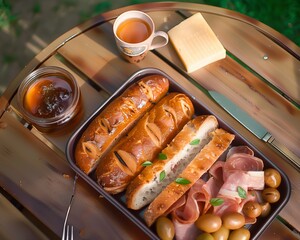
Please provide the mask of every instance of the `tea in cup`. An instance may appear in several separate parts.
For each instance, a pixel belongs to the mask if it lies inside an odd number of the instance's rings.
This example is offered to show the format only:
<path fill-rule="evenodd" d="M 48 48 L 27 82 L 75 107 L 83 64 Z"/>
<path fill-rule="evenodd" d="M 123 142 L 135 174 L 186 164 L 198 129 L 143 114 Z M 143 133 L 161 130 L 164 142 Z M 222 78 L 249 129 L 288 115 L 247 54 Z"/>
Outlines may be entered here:
<path fill-rule="evenodd" d="M 168 34 L 162 31 L 155 31 L 155 26 L 153 21 L 150 16 L 143 12 L 134 10 L 122 13 L 115 21 L 113 26 L 113 30 L 117 45 L 119 50 L 124 58 L 128 61 L 132 63 L 136 63 L 142 60 L 146 55 L 148 51 L 161 47 L 165 46 L 168 42 Z M 153 39 L 160 36 L 161 40 L 153 44 Z"/>

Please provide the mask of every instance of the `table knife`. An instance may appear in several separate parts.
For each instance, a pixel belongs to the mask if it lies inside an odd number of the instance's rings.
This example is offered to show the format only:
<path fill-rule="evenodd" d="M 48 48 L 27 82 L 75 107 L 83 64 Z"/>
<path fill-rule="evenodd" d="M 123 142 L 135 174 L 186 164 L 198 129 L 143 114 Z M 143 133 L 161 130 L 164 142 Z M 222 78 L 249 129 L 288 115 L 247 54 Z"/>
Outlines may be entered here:
<path fill-rule="evenodd" d="M 273 146 L 273 147 L 279 151 L 295 165 L 300 170 L 300 158 L 275 139 L 263 126 L 254 119 L 245 111 L 238 106 L 228 98 L 222 94 L 215 91 L 208 91 L 209 94 L 214 101 L 219 105 L 228 113 L 233 117 L 258 138 Z"/>

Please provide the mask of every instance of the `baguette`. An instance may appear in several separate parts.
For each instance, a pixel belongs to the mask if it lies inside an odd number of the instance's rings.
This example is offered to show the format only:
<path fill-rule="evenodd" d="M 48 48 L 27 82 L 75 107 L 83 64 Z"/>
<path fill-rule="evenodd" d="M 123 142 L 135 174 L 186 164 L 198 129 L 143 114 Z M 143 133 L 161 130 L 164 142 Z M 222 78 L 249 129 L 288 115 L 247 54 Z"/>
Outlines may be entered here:
<path fill-rule="evenodd" d="M 155 222 L 158 217 L 162 215 L 182 196 L 187 192 L 190 188 L 204 173 L 208 171 L 213 164 L 222 154 L 229 146 L 234 139 L 234 135 L 229 133 L 222 129 L 216 129 L 212 134 L 213 136 L 211 141 L 203 148 L 177 178 L 187 179 L 190 183 L 186 184 L 186 185 L 178 183 L 174 181 L 169 184 L 154 200 L 147 208 L 144 214 L 144 218 L 147 225 L 150 226 Z"/>
<path fill-rule="evenodd" d="M 130 132 L 115 145 L 111 151 L 106 155 L 101 160 L 96 170 L 96 175 L 97 181 L 108 193 L 115 194 L 124 191 L 128 184 L 136 175 L 140 173 L 143 168 L 142 164 L 146 161 L 152 161 L 156 156 L 174 137 L 192 117 L 194 113 L 194 108 L 192 102 L 186 95 L 179 93 L 170 93 L 148 112 L 144 116 Z"/>
<path fill-rule="evenodd" d="M 118 97 L 109 104 L 91 123 L 84 132 L 78 142 L 75 149 L 75 161 L 77 165 L 84 173 L 88 174 L 95 169 L 102 155 L 106 153 L 117 140 L 124 136 L 137 120 L 141 118 L 146 111 L 147 111 L 167 93 L 169 86 L 169 80 L 161 75 L 151 75 L 143 78 L 129 87 Z"/>
<path fill-rule="evenodd" d="M 127 207 L 132 209 L 137 210 L 152 202 L 157 195 L 170 183 L 174 181 L 178 174 L 182 172 L 183 170 L 196 155 L 210 140 L 211 136 L 210 132 L 214 131 L 218 125 L 217 119 L 211 115 L 206 115 L 204 116 L 199 116 L 188 122 L 172 141 L 162 152 L 168 159 L 162 160 L 156 158 L 152 165 L 146 167 L 128 186 L 126 192 L 126 201 Z M 165 178 L 161 182 L 160 175 L 163 171 Z"/>

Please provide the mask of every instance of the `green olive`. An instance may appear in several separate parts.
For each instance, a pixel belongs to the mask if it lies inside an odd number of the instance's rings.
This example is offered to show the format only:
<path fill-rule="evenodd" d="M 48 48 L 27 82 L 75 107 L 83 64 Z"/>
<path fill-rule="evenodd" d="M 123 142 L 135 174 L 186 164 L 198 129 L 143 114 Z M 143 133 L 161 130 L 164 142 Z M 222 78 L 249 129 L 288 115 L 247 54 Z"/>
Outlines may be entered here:
<path fill-rule="evenodd" d="M 264 217 L 268 216 L 271 210 L 271 206 L 269 202 L 265 202 L 261 204 L 262 213 L 261 211 L 261 217 Z"/>
<path fill-rule="evenodd" d="M 203 233 L 199 235 L 196 239 L 197 240 L 215 240 L 213 236 L 209 233 Z"/>
<path fill-rule="evenodd" d="M 276 188 L 280 185 L 281 181 L 281 176 L 279 172 L 275 169 L 271 168 L 264 170 L 264 174 L 265 184 L 269 187 Z"/>
<path fill-rule="evenodd" d="M 231 232 L 228 240 L 249 240 L 250 238 L 250 231 L 248 229 L 244 228 L 240 228 L 235 230 L 234 230 Z"/>
<path fill-rule="evenodd" d="M 197 219 L 195 223 L 197 227 L 201 230 L 205 232 L 210 233 L 217 231 L 221 226 L 222 225 L 222 221 L 220 217 L 216 215 L 212 214 L 205 214 L 203 215 L 202 215 Z"/>
<path fill-rule="evenodd" d="M 241 214 L 237 212 L 230 212 L 232 213 L 227 213 L 222 216 L 222 221 L 225 228 L 232 230 L 238 229 L 244 226 L 245 224 L 245 217 Z"/>
<path fill-rule="evenodd" d="M 222 225 L 219 230 L 213 233 L 212 232 L 212 236 L 214 237 L 214 240 L 227 240 L 229 236 L 230 231 Z"/>
<path fill-rule="evenodd" d="M 261 210 L 261 206 L 258 202 L 252 201 L 248 201 L 243 207 L 243 213 L 247 216 L 251 218 L 256 218 L 261 215 L 262 209 Z"/>
<path fill-rule="evenodd" d="M 274 188 L 265 188 L 262 193 L 262 196 L 264 200 L 270 203 L 274 203 L 278 201 L 280 198 L 280 194 L 278 190 Z"/>
<path fill-rule="evenodd" d="M 156 222 L 156 231 L 158 235 L 161 240 L 171 240 L 174 238 L 175 234 L 175 230 L 173 222 L 168 218 L 166 217 L 159 217 Z"/>

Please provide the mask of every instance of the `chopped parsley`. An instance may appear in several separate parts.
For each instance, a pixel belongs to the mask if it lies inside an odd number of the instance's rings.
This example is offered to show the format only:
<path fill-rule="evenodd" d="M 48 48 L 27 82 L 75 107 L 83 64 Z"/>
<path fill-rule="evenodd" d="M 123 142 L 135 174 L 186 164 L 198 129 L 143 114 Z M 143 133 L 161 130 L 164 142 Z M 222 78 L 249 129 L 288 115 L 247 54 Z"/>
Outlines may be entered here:
<path fill-rule="evenodd" d="M 243 199 L 245 199 L 247 194 L 245 189 L 241 188 L 243 187 L 238 186 L 237 189 L 238 195 Z"/>
<path fill-rule="evenodd" d="M 150 161 L 146 161 L 142 163 L 142 166 L 151 166 L 153 163 Z"/>
<path fill-rule="evenodd" d="M 166 176 L 166 174 L 164 170 L 161 172 L 160 173 L 159 178 L 160 182 L 164 180 Z"/>
<path fill-rule="evenodd" d="M 163 153 L 159 153 L 158 155 L 158 159 L 161 160 L 166 160 L 167 159 L 167 155 Z"/>
<path fill-rule="evenodd" d="M 210 200 L 210 204 L 213 206 L 219 206 L 223 204 L 224 202 L 225 201 L 221 198 L 211 198 Z"/>
<path fill-rule="evenodd" d="M 191 141 L 190 144 L 191 145 L 198 145 L 200 143 L 200 139 L 195 139 Z"/>
<path fill-rule="evenodd" d="M 182 178 L 178 178 L 174 181 L 177 183 L 182 185 L 186 185 L 190 183 L 191 183 L 188 179 Z"/>

